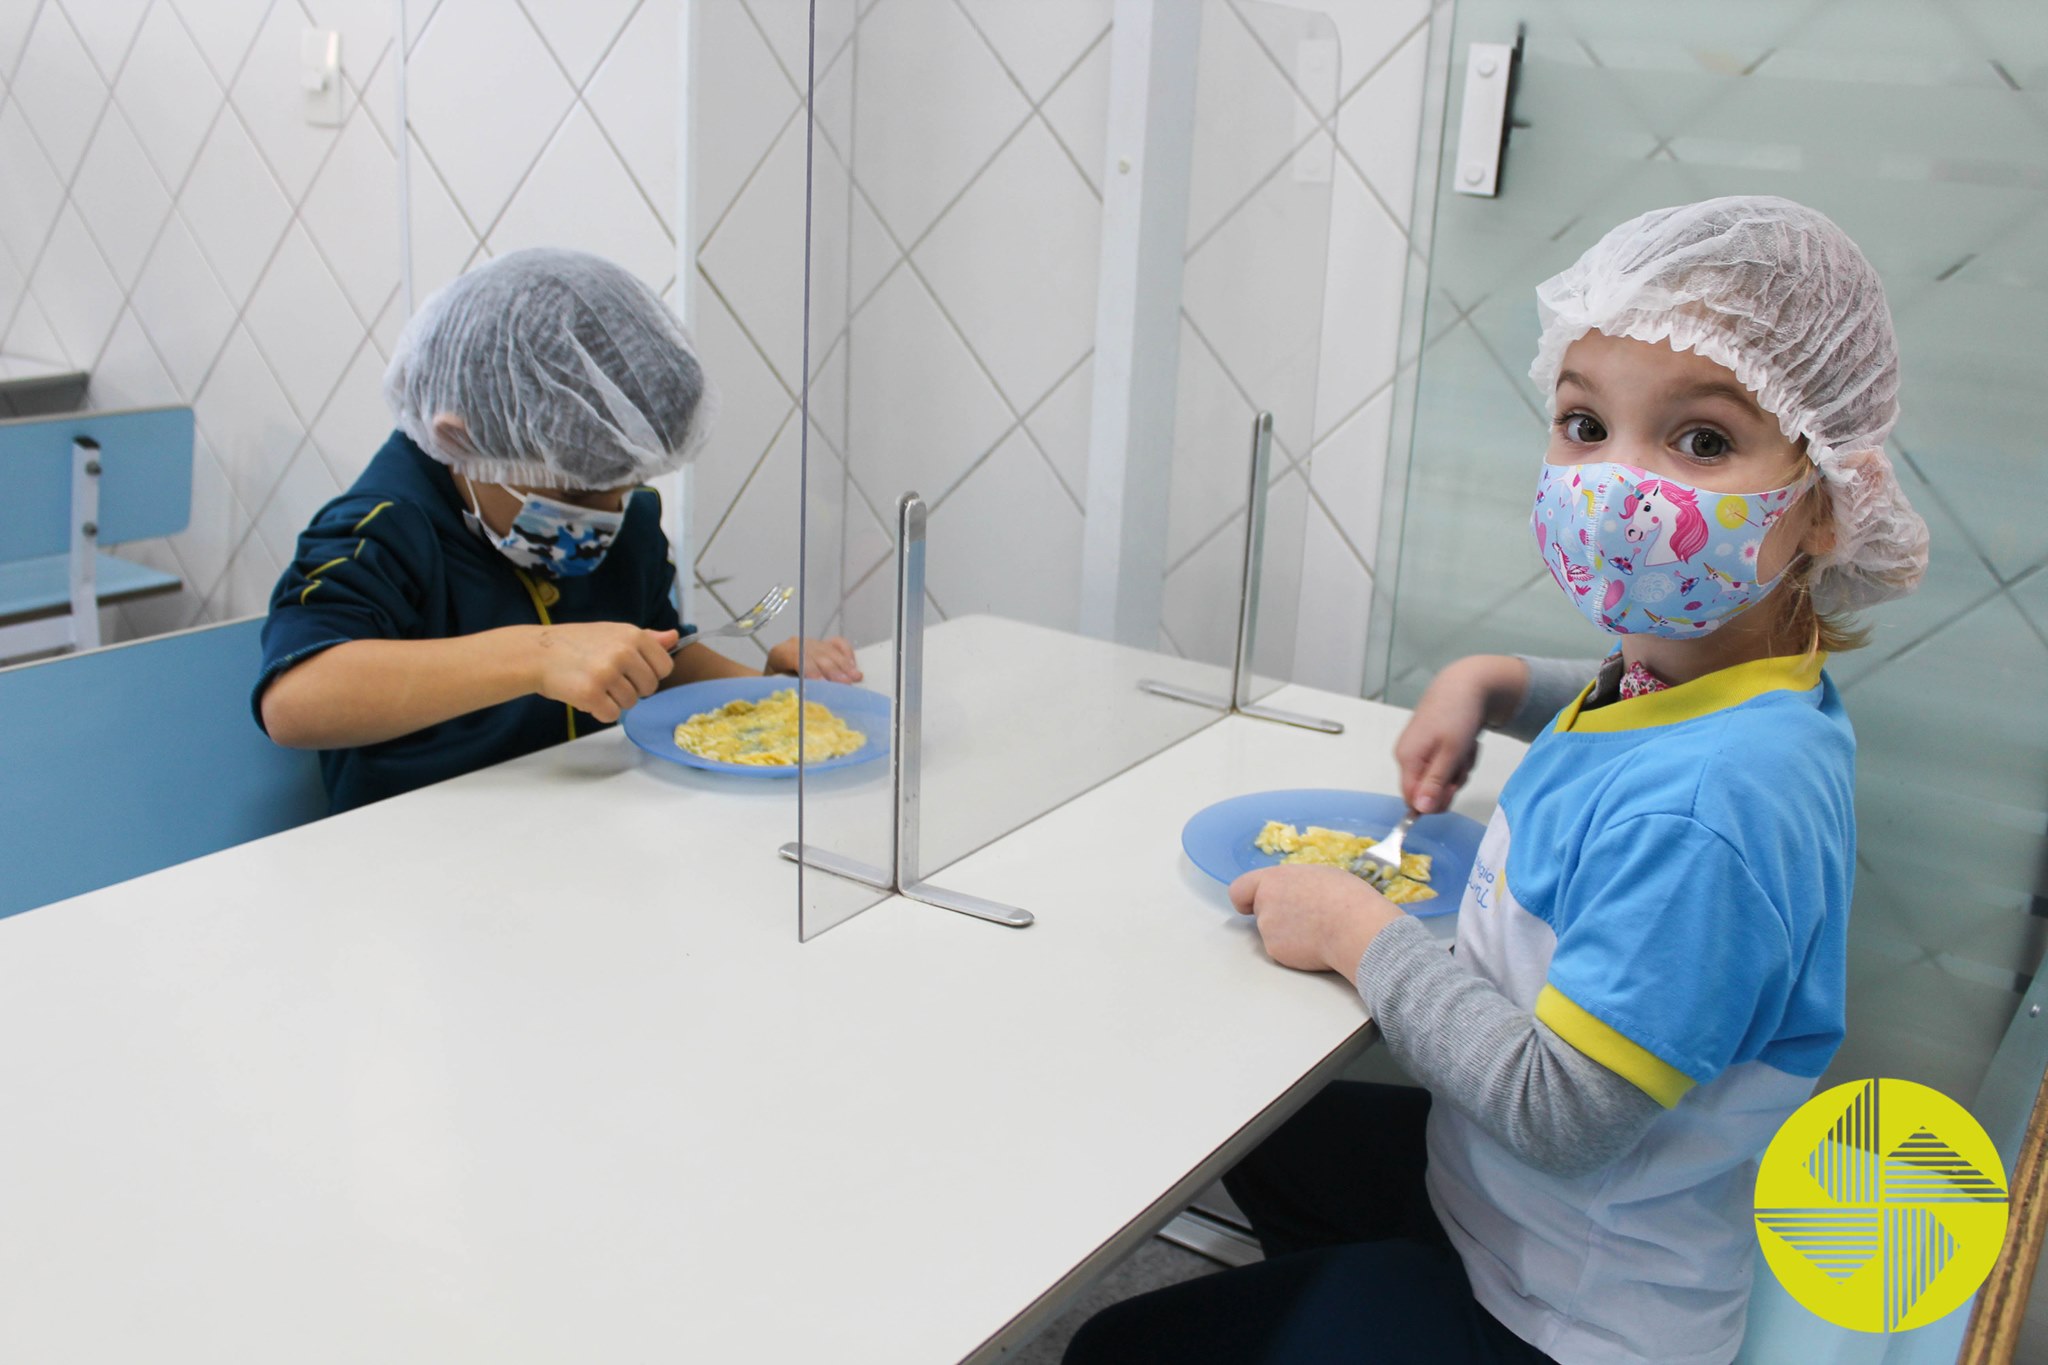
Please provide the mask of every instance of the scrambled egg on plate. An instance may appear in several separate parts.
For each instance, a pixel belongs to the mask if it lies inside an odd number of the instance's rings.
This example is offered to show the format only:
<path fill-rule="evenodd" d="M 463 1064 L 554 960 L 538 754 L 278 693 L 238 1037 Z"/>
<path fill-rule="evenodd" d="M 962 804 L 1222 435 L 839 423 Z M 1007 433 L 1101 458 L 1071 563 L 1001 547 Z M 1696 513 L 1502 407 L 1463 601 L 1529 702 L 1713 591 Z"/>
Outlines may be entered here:
<path fill-rule="evenodd" d="M 797 693 L 792 688 L 778 691 L 758 701 L 734 700 L 715 710 L 695 715 L 675 729 L 675 743 L 684 751 L 712 761 L 755 766 L 794 766 L 798 760 Z M 812 700 L 804 709 L 806 759 L 815 762 L 850 755 L 866 745 L 866 736 L 843 721 L 823 704 Z"/>
<path fill-rule="evenodd" d="M 1284 822 L 1267 821 L 1254 844 L 1263 852 L 1286 855 L 1281 861 L 1290 864 L 1329 865 L 1349 870 L 1352 861 L 1378 841 L 1370 838 L 1312 825 L 1301 831 Z M 1437 892 L 1430 885 L 1432 855 L 1403 851 L 1400 873 L 1380 889 L 1387 899 L 1400 905 L 1436 898 Z"/>

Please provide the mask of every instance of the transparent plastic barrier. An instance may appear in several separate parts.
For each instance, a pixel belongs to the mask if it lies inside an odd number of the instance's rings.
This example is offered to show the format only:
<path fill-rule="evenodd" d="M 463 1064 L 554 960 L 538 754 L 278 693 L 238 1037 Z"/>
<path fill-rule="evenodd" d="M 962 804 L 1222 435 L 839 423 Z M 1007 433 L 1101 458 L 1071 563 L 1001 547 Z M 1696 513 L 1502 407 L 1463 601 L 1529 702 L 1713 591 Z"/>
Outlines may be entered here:
<path fill-rule="evenodd" d="M 1436 87 L 1451 110 L 1437 185 L 1411 444 L 1388 503 L 1381 579 L 1395 582 L 1373 625 L 1387 698 L 1408 705 L 1442 664 L 1473 651 L 1585 656 L 1610 647 L 1561 597 L 1537 561 L 1526 522 L 1544 439 L 1543 398 L 1524 376 L 1538 336 L 1532 289 L 1618 222 L 1650 208 L 1731 193 L 1780 193 L 1828 212 L 1858 241 L 1884 277 L 1902 348 L 1902 417 L 1890 448 L 1911 498 L 1933 529 L 1932 569 L 1917 595 L 1868 613 L 1873 645 L 1829 661 L 1858 732 L 1859 869 L 1850 945 L 1849 1035 L 1829 1079 L 1878 1074 L 1921 1080 L 1966 1101 L 2042 955 L 2048 845 L 2048 717 L 2038 703 L 2048 667 L 2048 464 L 2040 457 L 2039 358 L 2048 352 L 2048 27 L 2038 6 L 1887 1 L 1810 6 L 1752 2 L 1690 7 L 1598 0 L 1532 11 L 1495 0 L 1463 0 Z M 1526 23 L 1526 47 L 1499 199 L 1475 199 L 1450 192 L 1465 44 L 1509 40 Z M 1929 828 L 1939 868 L 1901 852 L 1905 833 Z"/>
<path fill-rule="evenodd" d="M 820 56 L 811 206 L 812 428 L 806 468 L 809 633 L 843 632 L 859 647 L 868 688 L 893 688 L 897 497 L 915 490 L 928 510 L 918 871 L 930 878 L 967 854 L 1219 719 L 1221 712 L 1139 691 L 1147 677 L 1226 695 L 1236 635 L 1254 417 L 1270 410 L 1275 424 L 1253 697 L 1285 680 L 1293 654 L 1326 259 L 1333 148 L 1322 123 L 1335 109 L 1341 55 L 1328 19 L 1283 5 L 1213 1 L 1201 7 L 1175 385 L 1169 477 L 1145 492 L 1166 544 L 1154 637 L 1136 644 L 1089 637 L 1080 630 L 1091 430 L 1101 358 L 1095 356 L 1104 192 L 1122 160 L 1102 142 L 1113 39 L 1107 28 L 1082 42 L 1063 71 L 1026 70 L 997 35 L 966 25 L 951 0 L 888 0 L 850 27 L 849 65 Z M 881 761 L 804 779 L 805 842 L 881 869 L 889 864 L 893 823 L 889 765 Z M 877 900 L 873 889 L 806 869 L 800 891 L 802 934 L 811 937 Z M 846 156 L 827 156 L 842 117 Z"/>

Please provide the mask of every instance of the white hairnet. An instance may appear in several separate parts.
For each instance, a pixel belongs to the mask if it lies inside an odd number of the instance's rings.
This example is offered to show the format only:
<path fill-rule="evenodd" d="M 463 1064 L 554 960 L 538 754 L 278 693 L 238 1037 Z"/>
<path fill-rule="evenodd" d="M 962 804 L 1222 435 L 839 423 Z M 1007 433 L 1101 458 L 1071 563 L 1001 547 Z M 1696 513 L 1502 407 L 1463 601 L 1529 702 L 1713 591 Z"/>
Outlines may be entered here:
<path fill-rule="evenodd" d="M 463 275 L 427 299 L 404 329 L 384 378 L 383 393 L 400 429 L 434 458 L 482 481 L 570 489 L 618 488 L 673 471 L 695 453 L 709 429 L 716 405 L 690 339 L 660 298 L 632 273 L 596 255 L 559 249 L 530 249 L 504 255 Z M 436 417 L 460 417 L 464 430 L 436 429 Z"/>
<path fill-rule="evenodd" d="M 1898 354 L 1888 309 L 1877 273 L 1851 239 L 1824 215 L 1786 199 L 1738 195 L 1652 211 L 1612 229 L 1573 265 L 1537 287 L 1542 334 L 1530 375 L 1552 398 L 1566 348 L 1589 330 L 1692 351 L 1729 369 L 1779 423 L 1788 440 L 1803 437 L 1833 508 L 1836 536 L 1834 550 L 1817 557 L 1812 595 L 1823 612 L 1854 609 L 1904 595 L 1917 586 L 1928 562 L 1927 526 L 1909 504 L 1881 447 L 1898 416 Z"/>

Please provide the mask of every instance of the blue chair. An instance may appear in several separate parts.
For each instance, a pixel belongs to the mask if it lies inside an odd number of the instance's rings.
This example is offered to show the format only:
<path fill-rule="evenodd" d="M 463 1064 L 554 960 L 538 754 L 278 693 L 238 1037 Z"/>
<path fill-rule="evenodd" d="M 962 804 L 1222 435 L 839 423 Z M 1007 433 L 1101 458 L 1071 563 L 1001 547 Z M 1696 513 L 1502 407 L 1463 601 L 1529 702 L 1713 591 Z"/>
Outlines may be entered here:
<path fill-rule="evenodd" d="M 170 535 L 184 529 L 190 520 L 194 428 L 191 408 L 177 407 L 0 421 L 0 470 L 8 493 L 0 502 L 0 659 L 63 648 L 88 649 L 99 646 L 98 607 L 180 588 L 177 577 L 103 552 L 101 546 Z"/>
<path fill-rule="evenodd" d="M 0 670 L 0 918 L 312 821 L 327 813 L 316 755 L 272 745 L 253 721 L 248 697 L 260 667 L 260 618 Z"/>

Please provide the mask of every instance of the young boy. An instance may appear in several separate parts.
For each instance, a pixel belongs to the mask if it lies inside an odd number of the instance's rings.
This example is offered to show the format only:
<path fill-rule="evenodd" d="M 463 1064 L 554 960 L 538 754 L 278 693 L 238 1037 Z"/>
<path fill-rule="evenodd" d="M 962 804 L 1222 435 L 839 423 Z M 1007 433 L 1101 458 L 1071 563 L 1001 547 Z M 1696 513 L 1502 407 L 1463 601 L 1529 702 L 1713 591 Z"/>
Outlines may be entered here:
<path fill-rule="evenodd" d="M 677 468 L 703 443 L 714 405 L 689 339 L 655 294 L 620 266 L 584 253 L 543 249 L 515 252 L 475 269 L 429 299 L 403 331 L 383 386 L 398 428 L 353 486 L 315 515 L 274 593 L 253 700 L 259 724 L 282 746 L 318 749 L 333 809 L 342 811 L 593 732 L 660 687 L 756 672 L 696 643 L 669 654 L 685 634 L 670 593 L 674 574 L 656 496 L 641 484 Z M 860 679 L 848 642 L 837 638 L 809 644 L 811 674 L 844 682 Z M 769 672 L 795 673 L 800 646 L 793 638 L 769 651 Z"/>

